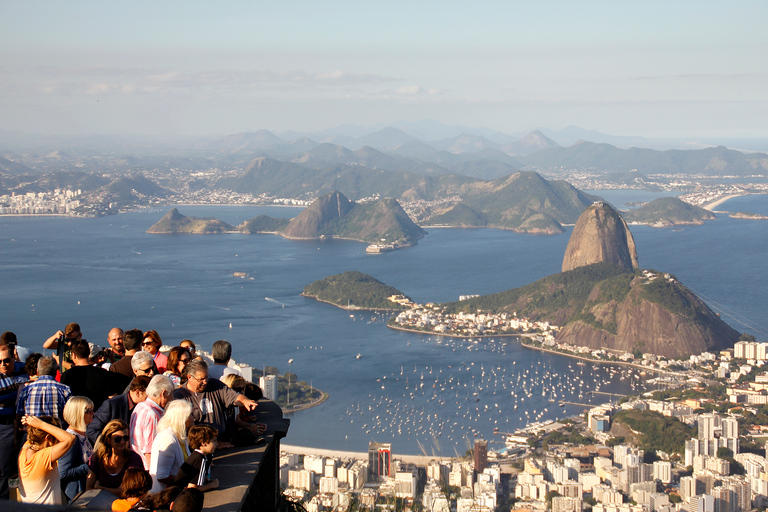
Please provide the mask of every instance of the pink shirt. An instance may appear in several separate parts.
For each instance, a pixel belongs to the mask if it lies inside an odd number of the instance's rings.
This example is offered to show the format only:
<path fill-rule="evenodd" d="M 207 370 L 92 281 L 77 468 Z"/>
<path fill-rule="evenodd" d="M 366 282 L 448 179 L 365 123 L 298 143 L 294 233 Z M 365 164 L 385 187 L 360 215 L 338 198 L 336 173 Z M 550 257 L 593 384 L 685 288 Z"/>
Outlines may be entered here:
<path fill-rule="evenodd" d="M 155 364 L 158 368 L 159 374 L 164 374 L 162 373 L 166 371 L 168 358 L 158 350 L 154 357 Z"/>
<path fill-rule="evenodd" d="M 145 470 L 149 471 L 150 466 L 145 454 L 151 453 L 152 444 L 156 435 L 156 426 L 164 411 L 159 405 L 154 402 L 150 397 L 145 400 L 137 404 L 131 416 L 130 423 L 130 442 L 132 450 L 141 456 Z"/>

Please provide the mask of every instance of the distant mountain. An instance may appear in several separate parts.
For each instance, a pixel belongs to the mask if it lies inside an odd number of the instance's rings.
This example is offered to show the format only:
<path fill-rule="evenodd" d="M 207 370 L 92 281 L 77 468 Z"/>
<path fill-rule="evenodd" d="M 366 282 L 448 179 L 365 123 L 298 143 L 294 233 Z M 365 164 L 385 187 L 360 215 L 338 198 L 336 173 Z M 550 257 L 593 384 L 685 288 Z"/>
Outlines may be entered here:
<path fill-rule="evenodd" d="M 254 152 L 272 146 L 283 143 L 285 141 L 268 130 L 260 130 L 253 132 L 245 132 L 229 135 L 210 144 L 211 149 L 219 149 L 234 152 Z"/>
<path fill-rule="evenodd" d="M 623 215 L 628 222 L 633 223 L 646 224 L 655 227 L 670 227 L 680 225 L 701 225 L 706 220 L 716 219 L 715 215 L 707 210 L 687 203 L 675 197 L 662 197 L 654 200 L 634 210 L 627 211 Z"/>
<path fill-rule="evenodd" d="M 216 219 L 200 219 L 193 217 L 187 217 L 180 213 L 177 208 L 173 208 L 159 221 L 149 228 L 146 232 L 152 234 L 174 234 L 178 233 L 197 234 L 210 234 L 227 232 L 236 230 L 233 226 Z"/>
<path fill-rule="evenodd" d="M 552 130 L 545 128 L 540 128 L 537 130 L 547 137 L 555 141 L 562 146 L 570 146 L 580 141 L 590 141 L 596 143 L 605 143 L 627 148 L 632 146 L 639 147 L 650 147 L 650 143 L 647 139 L 637 136 L 621 136 L 605 134 L 595 130 L 588 130 L 571 125 L 561 130 Z"/>
<path fill-rule="evenodd" d="M 109 195 L 113 201 L 118 201 L 124 203 L 140 203 L 144 202 L 142 198 L 150 197 L 155 198 L 161 198 L 168 195 L 168 191 L 153 182 L 141 174 L 136 175 L 121 177 L 104 186 L 101 190 Z"/>
<path fill-rule="evenodd" d="M 275 218 L 265 215 L 260 215 L 246 221 L 237 227 L 238 231 L 246 234 L 269 233 L 278 234 L 287 227 L 290 221 L 289 219 L 281 218 Z"/>
<path fill-rule="evenodd" d="M 499 149 L 500 145 L 492 142 L 482 136 L 465 134 L 460 135 L 446 139 L 431 142 L 430 144 L 437 149 L 447 151 L 456 154 L 477 152 L 488 148 Z"/>
<path fill-rule="evenodd" d="M 281 234 L 288 238 L 315 238 L 330 237 L 347 238 L 372 243 L 398 243 L 402 245 L 411 245 L 427 233 L 414 223 L 402 209 L 395 199 L 384 199 L 362 203 L 355 203 L 336 190 L 319 198 L 304 210 L 283 229 Z"/>
<path fill-rule="evenodd" d="M 352 149 L 358 149 L 365 146 L 369 146 L 381 150 L 385 150 L 393 148 L 410 141 L 415 140 L 415 138 L 401 130 L 392 127 L 388 127 L 367 135 L 357 138 L 348 146 Z"/>
<path fill-rule="evenodd" d="M 544 149 L 520 159 L 524 165 L 540 169 L 559 168 L 573 168 L 607 172 L 627 172 L 635 170 L 647 174 L 680 174 L 714 176 L 764 174 L 768 169 L 768 155 L 763 153 L 744 154 L 738 151 L 730 150 L 722 146 L 697 150 L 674 150 L 660 151 L 639 148 L 621 149 L 611 145 L 588 142 L 579 142 L 570 147 Z"/>
<path fill-rule="evenodd" d="M 511 155 L 518 155 L 525 156 L 540 150 L 549 148 L 560 147 L 555 141 L 547 137 L 540 131 L 536 130 L 527 134 L 519 140 L 505 145 L 500 149 L 505 153 Z"/>
<path fill-rule="evenodd" d="M 562 233 L 562 224 L 575 223 L 579 216 L 596 198 L 583 193 L 564 181 L 547 181 L 535 172 L 520 172 L 502 179 L 488 182 L 475 182 L 460 188 L 457 193 L 461 195 L 462 201 L 427 219 L 425 225 L 452 225 L 453 219 L 461 219 L 461 226 L 470 226 L 473 218 L 483 222 L 480 227 L 493 227 L 511 229 L 520 232 L 549 234 Z"/>
<path fill-rule="evenodd" d="M 27 174 L 34 174 L 35 171 L 29 167 L 20 163 L 13 161 L 0 157 L 0 173 L 7 173 L 12 175 Z"/>
<path fill-rule="evenodd" d="M 625 221 L 619 213 L 607 203 L 597 202 L 587 208 L 579 217 L 575 225 L 567 245 L 562 265 L 563 272 L 587 265 L 606 262 L 630 270 L 639 268 L 638 259 L 634 240 Z"/>

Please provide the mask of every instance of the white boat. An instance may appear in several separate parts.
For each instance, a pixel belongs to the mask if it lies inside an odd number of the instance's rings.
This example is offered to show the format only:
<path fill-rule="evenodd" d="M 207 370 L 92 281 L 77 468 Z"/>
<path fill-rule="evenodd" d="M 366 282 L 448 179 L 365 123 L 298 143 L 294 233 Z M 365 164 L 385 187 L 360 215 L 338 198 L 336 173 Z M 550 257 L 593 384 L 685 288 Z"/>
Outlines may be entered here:
<path fill-rule="evenodd" d="M 294 358 L 293 360 L 292 358 L 288 360 L 288 364 L 292 364 L 294 362 Z"/>
<path fill-rule="evenodd" d="M 361 352 L 360 354 L 359 352 L 355 357 L 357 358 L 355 359 L 360 359 L 362 356 Z"/>

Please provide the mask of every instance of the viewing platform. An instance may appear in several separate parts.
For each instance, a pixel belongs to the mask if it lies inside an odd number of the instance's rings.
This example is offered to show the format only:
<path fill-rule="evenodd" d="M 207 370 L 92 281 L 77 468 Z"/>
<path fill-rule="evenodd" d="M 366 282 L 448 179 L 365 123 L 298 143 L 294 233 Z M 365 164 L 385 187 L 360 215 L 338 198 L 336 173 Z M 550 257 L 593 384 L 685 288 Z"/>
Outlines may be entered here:
<path fill-rule="evenodd" d="M 214 512 L 268 512 L 275 511 L 280 493 L 279 468 L 280 440 L 286 436 L 290 425 L 290 419 L 284 418 L 281 408 L 271 400 L 260 399 L 256 410 L 251 414 L 259 422 L 267 425 L 266 432 L 262 437 L 264 441 L 254 446 L 217 450 L 214 458 L 212 476 L 219 479 L 219 488 L 205 493 L 204 510 Z M 60 510 L 96 510 L 111 511 L 111 503 L 115 498 L 110 492 L 91 490 L 81 494 L 66 508 L 61 506 Z M 11 510 L 32 510 L 29 506 L 16 502 Z M 46 507 L 46 510 L 57 510 L 52 507 Z"/>

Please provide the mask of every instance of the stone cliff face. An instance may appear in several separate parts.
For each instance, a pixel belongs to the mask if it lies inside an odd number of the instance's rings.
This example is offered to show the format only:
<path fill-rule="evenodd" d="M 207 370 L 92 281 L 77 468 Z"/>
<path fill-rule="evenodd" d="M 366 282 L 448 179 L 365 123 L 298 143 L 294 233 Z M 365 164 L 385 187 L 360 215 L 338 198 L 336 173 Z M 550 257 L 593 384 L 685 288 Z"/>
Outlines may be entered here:
<path fill-rule="evenodd" d="M 630 270 L 639 268 L 635 243 L 627 225 L 619 213 L 605 202 L 596 202 L 585 210 L 579 217 L 569 240 L 565 253 L 562 266 L 563 272 L 584 266 L 602 262 L 611 263 Z"/>
<path fill-rule="evenodd" d="M 355 204 L 339 192 L 333 192 L 321 197 L 315 201 L 290 222 L 283 232 L 283 236 L 290 238 L 317 238 L 322 231 L 324 226 L 346 215 L 353 207 Z"/>
<path fill-rule="evenodd" d="M 557 335 L 558 341 L 575 345 L 618 350 L 628 352 L 638 350 L 672 358 L 686 358 L 692 354 L 731 347 L 738 339 L 739 333 L 726 324 L 699 298 L 678 282 L 667 284 L 668 294 L 676 296 L 675 304 L 685 303 L 685 308 L 675 308 L 649 299 L 643 288 L 650 285 L 644 277 L 638 276 L 632 282 L 630 291 L 621 302 L 612 301 L 587 304 L 579 317 L 595 318 L 593 322 L 578 320 L 567 323 Z"/>

